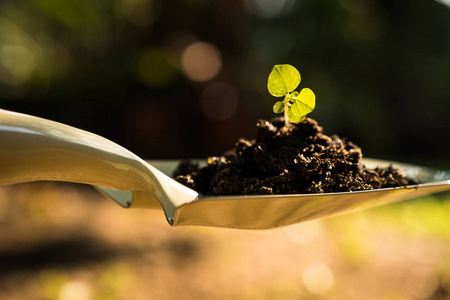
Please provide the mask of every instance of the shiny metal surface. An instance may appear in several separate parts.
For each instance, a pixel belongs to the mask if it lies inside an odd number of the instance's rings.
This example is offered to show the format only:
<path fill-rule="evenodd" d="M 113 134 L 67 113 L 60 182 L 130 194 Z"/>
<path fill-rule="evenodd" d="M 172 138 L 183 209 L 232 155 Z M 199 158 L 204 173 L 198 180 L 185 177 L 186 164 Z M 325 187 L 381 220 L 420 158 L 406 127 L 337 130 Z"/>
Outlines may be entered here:
<path fill-rule="evenodd" d="M 393 163 L 412 177 L 421 179 L 422 184 L 415 186 L 355 192 L 304 195 L 248 196 L 216 197 L 201 197 L 194 191 L 183 186 L 164 174 L 169 174 L 176 167 L 177 161 L 154 161 L 149 164 L 126 149 L 100 136 L 56 122 L 0 109 L 0 185 L 45 180 L 64 181 L 94 185 L 101 192 L 124 207 L 139 207 L 163 210 L 169 223 L 174 226 L 192 225 L 252 229 L 264 229 L 283 226 L 363 209 L 379 205 L 413 198 L 421 195 L 450 189 L 450 176 L 448 172 L 432 170 L 422 167 Z M 365 164 L 369 166 L 389 164 L 390 162 L 375 160 L 365 160 Z"/>
<path fill-rule="evenodd" d="M 4 110 L 0 110 L 0 185 L 34 181 L 51 180 L 89 184 L 104 187 L 103 193 L 108 194 L 122 206 L 127 207 L 133 206 L 138 207 L 143 206 L 151 208 L 162 207 L 168 220 L 173 220 L 176 208 L 187 201 L 191 201 L 197 198 L 198 194 L 168 177 L 126 149 L 100 136 L 63 124 L 27 115 Z M 132 196 L 123 197 L 128 193 L 113 192 L 109 189 L 120 191 L 130 191 Z"/>
<path fill-rule="evenodd" d="M 409 176 L 419 179 L 422 183 L 416 186 L 409 186 L 405 188 L 390 188 L 374 190 L 338 193 L 281 195 L 214 197 L 204 197 L 192 202 L 184 204 L 177 209 L 173 226 L 195 225 L 250 229 L 268 229 L 351 212 L 386 204 L 414 198 L 424 195 L 446 190 L 450 190 L 450 172 L 439 171 L 417 166 L 373 159 L 363 159 L 364 164 L 368 167 L 385 166 L 393 164 Z M 169 161 L 161 162 L 153 161 L 153 165 L 170 174 L 179 161 Z"/>

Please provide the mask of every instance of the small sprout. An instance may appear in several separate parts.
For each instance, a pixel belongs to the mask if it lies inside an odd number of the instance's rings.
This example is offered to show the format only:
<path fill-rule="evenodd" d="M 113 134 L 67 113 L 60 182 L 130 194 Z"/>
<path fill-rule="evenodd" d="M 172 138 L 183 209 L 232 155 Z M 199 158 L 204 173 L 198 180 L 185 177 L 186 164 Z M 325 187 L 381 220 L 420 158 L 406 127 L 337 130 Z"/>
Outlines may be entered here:
<path fill-rule="evenodd" d="M 289 122 L 295 123 L 299 123 L 305 119 L 306 115 L 314 110 L 315 106 L 315 94 L 308 88 L 304 88 L 299 92 L 294 91 L 298 86 L 300 84 L 301 78 L 300 74 L 296 68 L 290 65 L 285 64 L 283 65 L 275 65 L 270 74 L 268 80 L 268 89 L 270 94 L 276 97 L 284 97 L 284 101 L 277 101 L 273 107 L 273 111 L 276 113 L 280 113 L 284 112 L 285 122 L 285 126 L 288 126 Z"/>

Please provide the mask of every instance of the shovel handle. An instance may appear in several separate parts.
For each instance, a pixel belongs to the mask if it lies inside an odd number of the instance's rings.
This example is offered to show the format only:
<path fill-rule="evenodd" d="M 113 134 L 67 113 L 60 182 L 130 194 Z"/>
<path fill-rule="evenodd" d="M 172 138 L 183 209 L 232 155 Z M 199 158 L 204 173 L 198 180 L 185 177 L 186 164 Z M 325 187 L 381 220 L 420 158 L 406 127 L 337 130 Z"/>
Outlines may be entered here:
<path fill-rule="evenodd" d="M 142 160 L 126 149 L 100 136 L 63 124 L 36 117 L 0 109 L 0 185 L 4 185 L 43 180 L 72 182 L 105 187 L 120 191 L 148 191 L 152 184 L 143 180 L 147 171 L 142 165 Z M 125 207 L 131 206 L 131 201 L 119 204 Z"/>

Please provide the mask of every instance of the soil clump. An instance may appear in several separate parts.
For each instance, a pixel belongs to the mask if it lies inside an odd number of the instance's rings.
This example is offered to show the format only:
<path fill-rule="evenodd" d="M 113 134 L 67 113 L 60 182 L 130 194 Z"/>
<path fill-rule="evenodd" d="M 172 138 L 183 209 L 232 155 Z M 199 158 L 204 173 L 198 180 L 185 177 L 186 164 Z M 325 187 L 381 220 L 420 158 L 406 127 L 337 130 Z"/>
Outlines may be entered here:
<path fill-rule="evenodd" d="M 323 129 L 314 119 L 306 118 L 302 123 L 285 126 L 283 117 L 270 120 L 259 120 L 257 124 L 257 131 L 255 139 L 239 139 L 234 150 L 224 156 L 207 158 L 207 166 L 201 168 L 196 164 L 189 161 L 183 161 L 178 167 L 174 174 L 177 181 L 195 190 L 200 194 L 207 196 L 234 195 L 323 193 L 355 191 L 404 186 L 418 183 L 406 178 L 404 174 L 392 166 L 385 168 L 368 169 L 363 165 L 361 148 L 344 138 L 340 138 L 336 135 L 327 136 L 323 133 Z"/>

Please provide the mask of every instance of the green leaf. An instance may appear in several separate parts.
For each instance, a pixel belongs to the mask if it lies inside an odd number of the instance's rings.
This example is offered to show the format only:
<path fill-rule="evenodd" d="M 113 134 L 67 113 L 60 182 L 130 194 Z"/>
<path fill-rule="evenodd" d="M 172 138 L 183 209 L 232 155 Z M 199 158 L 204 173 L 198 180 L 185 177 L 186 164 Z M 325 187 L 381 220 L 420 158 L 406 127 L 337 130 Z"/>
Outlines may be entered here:
<path fill-rule="evenodd" d="M 301 116 L 304 116 L 313 111 L 315 107 L 315 95 L 312 90 L 309 89 L 309 88 L 305 88 L 301 90 L 301 91 L 295 102 L 291 105 L 291 108 L 294 114 Z"/>
<path fill-rule="evenodd" d="M 288 111 L 288 118 L 290 122 L 294 123 L 298 123 L 302 122 L 305 118 L 305 115 L 300 116 L 293 113 L 293 112 L 290 108 Z"/>
<path fill-rule="evenodd" d="M 295 101 L 299 94 L 297 91 L 295 91 L 291 93 L 288 96 L 289 103 L 290 101 L 291 103 Z"/>
<path fill-rule="evenodd" d="M 285 107 L 283 102 L 282 101 L 278 101 L 274 104 L 273 109 L 273 111 L 276 113 L 282 113 L 284 111 L 284 107 Z"/>
<path fill-rule="evenodd" d="M 295 89 L 299 84 L 301 80 L 301 76 L 297 69 L 290 65 L 285 64 L 283 65 L 275 65 L 270 74 L 268 80 L 268 89 L 270 94 L 276 97 L 280 97 L 284 96 Z"/>

